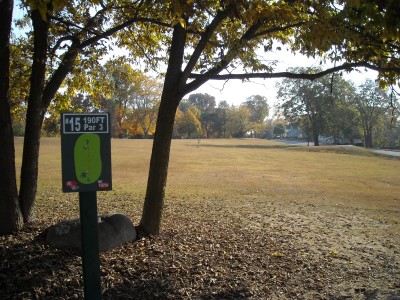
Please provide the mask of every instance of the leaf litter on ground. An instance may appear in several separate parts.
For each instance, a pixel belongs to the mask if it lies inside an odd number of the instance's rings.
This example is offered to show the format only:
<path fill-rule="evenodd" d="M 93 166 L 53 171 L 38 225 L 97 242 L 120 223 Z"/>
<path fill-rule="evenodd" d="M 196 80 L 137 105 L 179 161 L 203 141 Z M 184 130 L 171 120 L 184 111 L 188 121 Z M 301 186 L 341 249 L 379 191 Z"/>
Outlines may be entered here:
<path fill-rule="evenodd" d="M 317 208 L 312 205 L 297 203 L 284 206 L 278 202 L 224 200 L 204 199 L 198 200 L 174 200 L 166 206 L 162 233 L 158 236 L 146 237 L 140 234 L 137 241 L 101 254 L 102 299 L 312 299 L 363 299 L 372 292 L 379 299 L 400 294 L 400 266 L 398 248 L 377 234 L 376 228 L 386 230 L 389 224 L 379 223 L 361 212 L 347 209 Z M 41 221 L 13 236 L 1 237 L 0 294 L 1 299 L 83 299 L 81 258 L 75 253 L 53 249 L 45 244 L 43 231 L 53 220 L 42 217 L 52 213 L 41 206 Z M 135 205 L 123 206 L 137 223 L 137 213 L 141 204 L 139 200 Z M 352 219 L 352 227 L 345 225 Z M 399 227 L 398 223 L 389 225 Z"/>

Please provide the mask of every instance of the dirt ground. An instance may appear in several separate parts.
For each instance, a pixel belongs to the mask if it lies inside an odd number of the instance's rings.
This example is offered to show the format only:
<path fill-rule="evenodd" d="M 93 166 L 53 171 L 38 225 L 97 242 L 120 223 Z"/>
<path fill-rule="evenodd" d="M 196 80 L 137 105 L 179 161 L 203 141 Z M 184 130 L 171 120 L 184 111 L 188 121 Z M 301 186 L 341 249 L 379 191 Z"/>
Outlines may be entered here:
<path fill-rule="evenodd" d="M 219 199 L 191 199 L 167 200 L 162 235 L 155 237 L 145 238 L 101 254 L 101 274 L 103 299 L 334 299 L 400 299 L 400 212 L 394 211 L 368 210 L 328 204 L 324 206 L 311 203 L 269 201 L 257 199 L 225 200 Z M 43 243 L 43 230 L 53 222 L 44 220 L 15 236 L 0 237 L 0 299 L 82 299 L 82 279 L 81 258 L 74 253 L 53 249 Z M 121 208 L 137 223 L 141 204 L 139 200 L 133 205 Z"/>

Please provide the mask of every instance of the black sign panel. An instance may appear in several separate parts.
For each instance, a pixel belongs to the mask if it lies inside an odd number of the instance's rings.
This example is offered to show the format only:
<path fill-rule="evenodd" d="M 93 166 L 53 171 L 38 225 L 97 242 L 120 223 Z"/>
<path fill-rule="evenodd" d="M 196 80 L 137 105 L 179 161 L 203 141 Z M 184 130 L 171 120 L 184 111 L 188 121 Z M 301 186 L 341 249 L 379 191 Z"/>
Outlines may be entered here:
<path fill-rule="evenodd" d="M 108 113 L 63 113 L 61 123 L 62 173 L 62 184 L 63 192 L 80 192 L 112 190 L 111 165 L 110 119 Z"/>

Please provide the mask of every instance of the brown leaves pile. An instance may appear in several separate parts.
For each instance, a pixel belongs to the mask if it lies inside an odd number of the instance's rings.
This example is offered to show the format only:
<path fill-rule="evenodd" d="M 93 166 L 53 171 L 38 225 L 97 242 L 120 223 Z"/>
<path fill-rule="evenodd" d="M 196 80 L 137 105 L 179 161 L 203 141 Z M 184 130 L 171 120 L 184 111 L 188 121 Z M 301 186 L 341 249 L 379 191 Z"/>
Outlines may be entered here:
<path fill-rule="evenodd" d="M 243 205 L 236 202 L 201 199 L 197 200 L 173 200 L 166 206 L 162 235 L 155 237 L 139 237 L 138 241 L 101 254 L 101 274 L 103 299 L 328 299 L 340 299 L 344 297 L 359 299 L 372 296 L 394 295 L 400 291 L 400 268 L 398 263 L 393 263 L 388 270 L 381 262 L 371 265 L 392 287 L 388 292 L 387 287 L 377 290 L 368 286 L 371 274 L 361 268 L 349 270 L 346 266 L 351 258 L 344 256 L 338 251 L 315 253 L 298 241 L 302 231 L 292 231 L 264 221 L 278 208 L 271 203 L 258 203 Z M 44 243 L 43 231 L 51 224 L 43 216 L 41 222 L 14 236 L 1 237 L 0 252 L 0 299 L 83 299 L 81 258 L 73 253 L 52 249 Z M 136 223 L 138 217 L 134 210 L 139 211 L 141 203 L 125 206 Z M 344 289 L 343 282 L 351 282 Z M 260 212 L 260 205 L 264 206 L 264 210 Z"/>

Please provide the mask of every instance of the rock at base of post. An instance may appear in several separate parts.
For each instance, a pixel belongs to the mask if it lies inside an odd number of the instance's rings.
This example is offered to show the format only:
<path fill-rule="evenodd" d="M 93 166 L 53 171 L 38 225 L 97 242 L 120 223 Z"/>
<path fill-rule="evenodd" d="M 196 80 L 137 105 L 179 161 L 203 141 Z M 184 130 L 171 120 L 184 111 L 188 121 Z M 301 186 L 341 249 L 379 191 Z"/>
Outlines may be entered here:
<path fill-rule="evenodd" d="M 106 215 L 102 215 L 98 217 L 98 228 L 99 250 L 101 252 L 107 251 L 117 247 L 120 245 L 136 240 L 137 234 L 134 226 L 128 216 L 121 214 L 110 214 Z M 60 222 L 49 227 L 46 236 L 46 242 L 52 247 L 60 249 L 68 249 L 81 251 L 81 232 L 80 219 L 78 218 L 73 219 Z"/>

